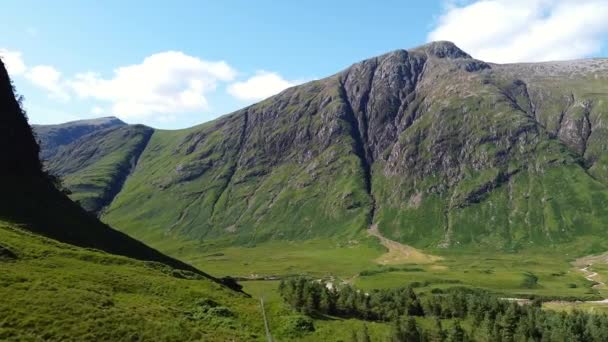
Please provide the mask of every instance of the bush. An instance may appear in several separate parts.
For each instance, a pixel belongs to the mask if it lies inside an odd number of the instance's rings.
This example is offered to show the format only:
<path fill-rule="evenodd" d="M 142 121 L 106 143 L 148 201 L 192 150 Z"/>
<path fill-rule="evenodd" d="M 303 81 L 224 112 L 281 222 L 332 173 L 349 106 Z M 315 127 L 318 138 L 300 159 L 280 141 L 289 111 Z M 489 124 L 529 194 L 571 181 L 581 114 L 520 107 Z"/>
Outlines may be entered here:
<path fill-rule="evenodd" d="M 315 331 L 314 323 L 312 319 L 306 316 L 300 315 L 294 315 L 285 317 L 282 325 L 282 333 L 285 335 L 294 336 L 298 336 L 307 333 Z"/>
<path fill-rule="evenodd" d="M 529 273 L 524 273 L 523 278 L 521 285 L 522 287 L 527 288 L 534 288 L 538 287 L 538 278 L 537 276 L 533 274 L 528 272 Z"/>

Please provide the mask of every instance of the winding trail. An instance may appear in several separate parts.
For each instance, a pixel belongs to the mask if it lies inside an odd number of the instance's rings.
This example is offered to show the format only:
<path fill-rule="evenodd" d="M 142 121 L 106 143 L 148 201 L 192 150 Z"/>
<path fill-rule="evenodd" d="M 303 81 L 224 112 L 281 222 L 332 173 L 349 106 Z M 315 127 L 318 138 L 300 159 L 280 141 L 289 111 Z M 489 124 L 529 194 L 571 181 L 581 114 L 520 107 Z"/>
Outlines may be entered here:
<path fill-rule="evenodd" d="M 578 269 L 585 274 L 585 278 L 590 281 L 597 283 L 591 287 L 593 288 L 603 288 L 607 285 L 603 282 L 595 279 L 593 279 L 599 275 L 597 272 L 589 271 L 588 268 L 593 265 L 591 264 L 590 264 L 583 268 Z"/>
<path fill-rule="evenodd" d="M 601 289 L 606 288 L 606 283 L 596 279 L 600 275 L 597 273 L 588 269 L 595 263 L 608 263 L 608 252 L 600 255 L 593 255 L 580 258 L 574 261 L 572 264 L 576 269 L 584 274 L 585 279 L 597 283 L 591 287 L 594 289 Z M 600 300 L 582 301 L 550 301 L 545 303 L 550 304 L 568 304 L 572 305 L 581 304 L 593 304 L 608 305 L 608 298 Z M 523 304 L 529 303 L 531 300 L 520 298 L 501 298 L 504 300 L 514 301 Z"/>

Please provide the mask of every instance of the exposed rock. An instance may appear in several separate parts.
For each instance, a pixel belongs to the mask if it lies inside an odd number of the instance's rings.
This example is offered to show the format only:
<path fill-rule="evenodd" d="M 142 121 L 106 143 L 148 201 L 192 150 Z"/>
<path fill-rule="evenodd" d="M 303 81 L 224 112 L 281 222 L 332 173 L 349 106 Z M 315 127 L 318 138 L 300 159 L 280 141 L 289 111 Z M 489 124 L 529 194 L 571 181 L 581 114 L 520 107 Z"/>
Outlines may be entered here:
<path fill-rule="evenodd" d="M 499 65 L 476 60 L 450 42 L 434 42 L 412 50 L 399 50 L 353 64 L 338 74 L 288 89 L 275 96 L 201 126 L 182 131 L 155 133 L 131 177 L 103 218 L 137 231 L 140 225 L 181 235 L 193 239 L 211 239 L 228 237 L 242 243 L 276 238 L 299 239 L 356 235 L 373 223 L 387 236 L 418 246 L 489 244 L 516 248 L 526 244 L 565 241 L 582 234 L 602 234 L 605 228 L 599 223 L 608 220 L 608 142 L 608 101 L 608 62 L 601 60 Z"/>

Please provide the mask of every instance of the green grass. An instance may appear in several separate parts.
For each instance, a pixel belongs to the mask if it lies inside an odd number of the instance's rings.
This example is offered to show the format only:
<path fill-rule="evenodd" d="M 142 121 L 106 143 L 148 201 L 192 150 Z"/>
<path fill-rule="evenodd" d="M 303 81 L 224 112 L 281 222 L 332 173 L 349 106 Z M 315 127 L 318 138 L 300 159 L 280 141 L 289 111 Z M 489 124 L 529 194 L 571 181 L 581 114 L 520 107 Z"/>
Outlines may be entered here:
<path fill-rule="evenodd" d="M 236 247 L 210 243 L 185 243 L 167 238 L 160 249 L 168 254 L 202 269 L 216 276 L 260 277 L 269 276 L 285 276 L 305 274 L 319 278 L 332 277 L 353 282 L 357 286 L 366 289 L 396 287 L 415 282 L 423 284 L 426 289 L 460 286 L 479 287 L 511 296 L 526 295 L 587 298 L 600 296 L 604 292 L 590 288 L 593 284 L 584 278 L 583 273 L 571 264 L 576 258 L 602 251 L 602 246 L 594 246 L 594 239 L 580 239 L 559 246 L 528 249 L 515 252 L 490 252 L 482 248 L 462 250 L 433 249 L 428 252 L 444 258 L 431 264 L 409 264 L 391 267 L 378 265 L 374 260 L 387 251 L 373 238 L 364 238 L 343 243 L 332 240 L 286 241 L 272 241 L 259 244 L 254 247 Z M 530 273 L 538 278 L 536 285 L 526 283 Z M 608 267 L 597 265 L 597 271 L 608 273 Z"/>
<path fill-rule="evenodd" d="M 64 147 L 48 162 L 48 167 L 51 172 L 62 177 L 64 186 L 72 191 L 71 199 L 79 202 L 82 207 L 90 211 L 97 212 L 112 201 L 113 197 L 119 190 L 130 169 L 147 143 L 149 137 L 152 133 L 152 129 L 144 126 L 137 125 L 108 129 L 88 135 L 84 144 L 79 141 Z"/>
<path fill-rule="evenodd" d="M 159 263 L 143 262 L 64 244 L 24 231 L 11 224 L 0 222 L 0 243 L 17 256 L 13 259 L 0 258 L 0 313 L 0 340 L 69 340 L 88 341 L 111 340 L 147 340 L 164 341 L 187 340 L 262 340 L 263 328 L 256 300 L 226 289 L 207 279 L 185 271 L 176 271 Z M 226 309 L 209 309 L 209 300 Z"/>
<path fill-rule="evenodd" d="M 355 275 L 363 269 L 374 266 L 373 259 L 381 254 L 382 250 L 377 246 L 371 243 L 366 245 L 364 241 L 343 244 L 330 240 L 313 240 L 300 242 L 282 242 L 274 241 L 262 244 L 252 248 L 242 247 L 229 247 L 216 251 L 210 250 L 199 255 L 185 258 L 194 265 L 204 265 L 206 270 L 214 274 L 223 275 L 248 276 L 252 274 L 267 275 L 308 274 L 320 277 L 332 275 L 343 277 L 350 277 Z"/>
<path fill-rule="evenodd" d="M 604 314 L 608 314 L 608 304 L 581 303 L 571 302 L 551 302 L 542 304 L 544 309 L 558 311 L 571 312 L 575 310 L 588 312 L 591 313 Z"/>

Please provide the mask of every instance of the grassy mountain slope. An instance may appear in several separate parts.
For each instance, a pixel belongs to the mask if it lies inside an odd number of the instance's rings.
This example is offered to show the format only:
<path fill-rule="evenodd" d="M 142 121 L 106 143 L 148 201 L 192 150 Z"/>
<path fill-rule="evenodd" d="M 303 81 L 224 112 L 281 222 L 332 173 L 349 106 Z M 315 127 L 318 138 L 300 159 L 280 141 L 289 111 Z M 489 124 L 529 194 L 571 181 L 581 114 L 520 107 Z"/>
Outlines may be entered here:
<path fill-rule="evenodd" d="M 449 42 L 436 42 L 411 50 L 399 50 L 357 63 L 336 75 L 291 88 L 271 98 L 201 126 L 179 131 L 155 131 L 123 187 L 101 218 L 131 235 L 156 245 L 170 235 L 190 241 L 213 240 L 250 244 L 271 239 L 352 238 L 362 234 L 374 222 L 387 237 L 421 247 L 432 248 L 477 245 L 506 249 L 566 242 L 583 235 L 603 235 L 608 212 L 606 123 L 608 84 L 608 60 L 595 60 L 530 64 L 497 65 L 476 60 Z"/>
<path fill-rule="evenodd" d="M 106 117 L 97 119 L 72 121 L 63 124 L 49 125 L 32 125 L 32 128 L 42 147 L 40 153 L 41 159 L 45 161 L 54 158 L 59 149 L 63 146 L 69 144 L 83 136 L 99 130 L 102 130 L 107 128 L 124 126 L 127 124 L 114 117 Z"/>
<path fill-rule="evenodd" d="M 318 235 L 318 219 L 323 219 L 323 236 L 351 235 L 366 222 L 367 209 L 362 208 L 370 202 L 365 191 L 364 176 L 352 147 L 352 139 L 348 136 L 339 137 L 334 145 L 327 148 L 306 162 L 297 160 L 299 151 L 297 146 L 301 142 L 291 142 L 291 151 L 280 151 L 288 141 L 277 141 L 265 146 L 264 141 L 274 138 L 258 131 L 256 127 L 267 123 L 256 118 L 264 112 L 231 115 L 213 123 L 185 131 L 157 131 L 142 155 L 137 169 L 127 181 L 123 190 L 108 209 L 104 218 L 123 227 L 142 227 L 128 223 L 155 217 L 149 223 L 158 230 L 198 238 L 240 237 L 243 241 L 277 238 L 304 238 Z M 292 131 L 304 130 L 312 118 L 304 117 L 300 127 L 292 127 Z M 176 208 L 157 215 L 154 210 L 162 207 Z M 275 121 L 275 125 L 290 127 L 285 123 Z M 319 140 L 317 149 L 322 150 L 324 143 Z M 158 195 L 148 199 L 150 192 Z M 275 139 L 285 139 L 277 133 Z M 264 129 L 274 132 L 273 126 Z M 298 94 L 292 94 L 297 102 Z M 301 141 L 309 139 L 303 135 Z M 350 203 L 343 203 L 346 197 Z M 323 208 L 320 216 L 318 208 Z"/>
<path fill-rule="evenodd" d="M 0 222 L 0 243 L 4 252 L 0 257 L 0 298 L 0 340 L 96 341 L 105 340 L 117 341 L 136 340 L 173 341 L 210 340 L 260 340 L 263 336 L 263 329 L 256 301 L 223 287 L 193 272 L 179 271 L 160 263 L 140 261 L 61 243 L 29 232 L 8 222 Z"/>
<path fill-rule="evenodd" d="M 51 173 L 60 177 L 63 181 L 63 185 L 72 191 L 71 199 L 77 201 L 86 210 L 97 213 L 112 201 L 114 197 L 120 190 L 126 178 L 135 166 L 140 155 L 153 132 L 151 128 L 139 125 L 117 127 L 100 130 L 84 136 L 59 149 L 56 156 L 47 163 L 47 168 Z"/>
<path fill-rule="evenodd" d="M 257 302 L 246 295 L 223 286 L 218 280 L 186 264 L 165 255 L 128 236 L 109 227 L 68 199 L 53 183 L 54 178 L 43 171 L 38 155 L 38 147 L 20 103 L 16 98 L 6 70 L 0 60 L 0 158 L 4 165 L 0 170 L 0 283 L 0 340 L 37 341 L 161 340 L 165 341 L 194 340 L 260 340 L 263 336 L 263 325 Z"/>

